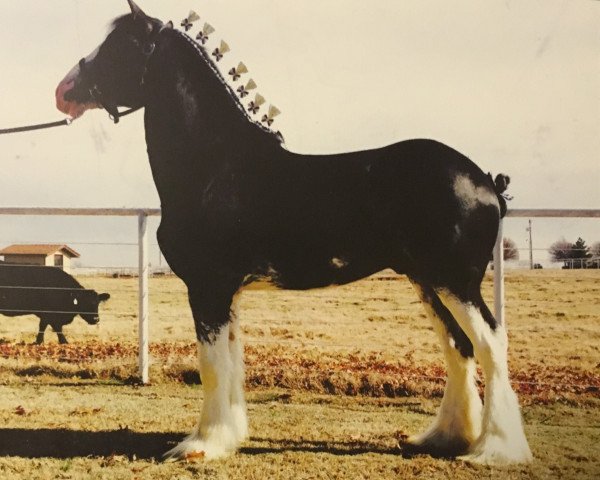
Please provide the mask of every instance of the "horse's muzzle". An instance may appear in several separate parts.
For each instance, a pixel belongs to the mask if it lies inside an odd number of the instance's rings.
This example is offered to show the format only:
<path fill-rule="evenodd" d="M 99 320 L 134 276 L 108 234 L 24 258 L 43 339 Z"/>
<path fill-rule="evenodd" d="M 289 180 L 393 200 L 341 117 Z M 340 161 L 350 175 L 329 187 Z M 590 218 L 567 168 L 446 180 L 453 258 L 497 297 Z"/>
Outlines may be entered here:
<path fill-rule="evenodd" d="M 79 67 L 77 64 L 58 85 L 55 93 L 57 109 L 74 119 L 80 117 L 86 111 L 93 108 L 98 108 L 101 106 L 91 98 L 83 100 L 77 99 L 78 95 L 74 95 L 79 74 Z"/>

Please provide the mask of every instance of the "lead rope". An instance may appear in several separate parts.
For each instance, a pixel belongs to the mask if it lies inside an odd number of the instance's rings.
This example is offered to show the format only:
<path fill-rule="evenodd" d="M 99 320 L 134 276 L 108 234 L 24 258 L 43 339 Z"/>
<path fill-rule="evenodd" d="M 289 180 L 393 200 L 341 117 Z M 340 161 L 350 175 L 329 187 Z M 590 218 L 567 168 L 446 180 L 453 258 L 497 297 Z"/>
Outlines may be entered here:
<path fill-rule="evenodd" d="M 59 121 L 32 125 L 2 129 L 0 129 L 0 134 L 9 134 L 29 131 L 48 128 L 56 127 L 65 125 L 66 126 L 70 125 L 74 119 L 68 118 L 63 119 L 65 120 Z"/>
<path fill-rule="evenodd" d="M 4 134 L 8 134 L 24 132 L 56 127 L 63 126 L 69 126 L 76 119 L 66 118 L 64 120 L 40 124 L 29 125 L 25 126 L 2 129 L 0 129 L 0 135 Z M 119 118 L 133 113 L 142 107 L 138 107 L 136 108 L 131 108 L 119 113 L 117 117 L 117 121 L 114 123 L 117 123 Z M 111 115 L 108 116 L 112 119 L 111 120 L 115 121 L 115 117 Z"/>

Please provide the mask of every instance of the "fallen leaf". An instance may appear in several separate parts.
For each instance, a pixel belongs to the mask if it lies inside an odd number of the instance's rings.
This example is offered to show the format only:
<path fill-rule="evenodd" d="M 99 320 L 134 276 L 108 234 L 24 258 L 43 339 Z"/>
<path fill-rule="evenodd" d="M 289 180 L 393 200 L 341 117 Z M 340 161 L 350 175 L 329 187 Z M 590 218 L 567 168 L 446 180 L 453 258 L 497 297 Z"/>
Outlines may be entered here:
<path fill-rule="evenodd" d="M 195 461 L 204 459 L 205 455 L 206 455 L 204 451 L 201 451 L 197 452 L 192 452 L 188 453 L 185 455 L 185 459 L 187 462 L 191 461 Z"/>

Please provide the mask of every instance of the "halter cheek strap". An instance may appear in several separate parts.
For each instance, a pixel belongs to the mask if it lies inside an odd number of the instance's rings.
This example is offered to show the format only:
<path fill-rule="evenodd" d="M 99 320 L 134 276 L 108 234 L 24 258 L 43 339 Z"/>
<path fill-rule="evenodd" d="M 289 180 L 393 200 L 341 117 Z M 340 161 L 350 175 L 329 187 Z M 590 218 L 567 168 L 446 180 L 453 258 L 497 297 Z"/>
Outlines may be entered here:
<path fill-rule="evenodd" d="M 91 97 L 95 102 L 108 112 L 109 116 L 115 124 L 119 122 L 119 118 L 121 115 L 115 102 L 109 100 L 102 92 L 97 83 L 92 83 L 88 90 Z M 88 68 L 84 57 L 79 62 L 80 74 L 84 81 L 85 81 Z"/>
<path fill-rule="evenodd" d="M 92 99 L 99 105 L 108 112 L 110 118 L 115 124 L 119 123 L 119 119 L 142 108 L 142 106 L 128 109 L 120 113 L 117 104 L 103 93 L 95 81 L 89 88 L 89 93 Z M 145 44 L 141 50 L 145 58 L 145 64 L 139 87 L 143 86 L 148 61 L 154 52 L 156 47 L 156 41 L 161 32 L 168 28 L 172 28 L 172 23 L 167 23 L 160 28 L 153 36 L 152 40 Z M 89 69 L 86 64 L 85 58 L 82 58 L 79 62 L 80 75 L 85 79 L 86 73 Z"/>

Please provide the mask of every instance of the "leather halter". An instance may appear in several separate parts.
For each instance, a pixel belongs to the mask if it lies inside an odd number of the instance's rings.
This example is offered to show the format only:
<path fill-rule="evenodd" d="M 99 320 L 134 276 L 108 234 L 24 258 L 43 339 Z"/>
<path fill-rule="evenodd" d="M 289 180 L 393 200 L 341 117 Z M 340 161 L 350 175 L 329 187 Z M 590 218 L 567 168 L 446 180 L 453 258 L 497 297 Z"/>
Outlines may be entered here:
<path fill-rule="evenodd" d="M 89 68 L 86 63 L 85 58 L 81 58 L 78 64 L 80 71 L 80 76 L 85 84 L 89 85 L 88 90 L 91 97 L 95 102 L 108 112 L 110 118 L 115 124 L 119 122 L 120 117 L 127 115 L 136 111 L 143 107 L 143 105 L 120 112 L 118 109 L 117 103 L 102 91 L 96 82 L 88 82 L 86 77 L 88 76 Z M 166 28 L 163 24 L 154 36 L 153 40 L 144 45 L 142 52 L 145 58 L 145 63 L 139 86 L 142 88 L 144 83 L 144 79 L 147 69 L 148 62 L 155 50 L 157 40 L 160 33 Z"/>

